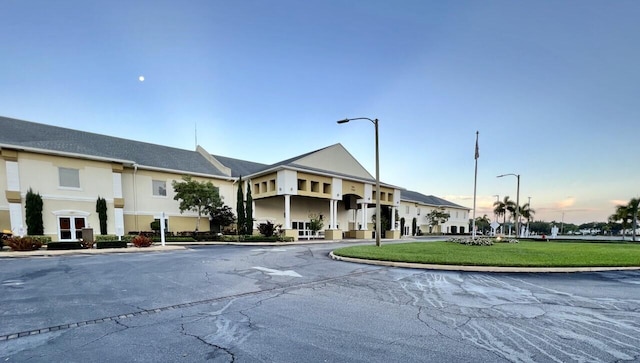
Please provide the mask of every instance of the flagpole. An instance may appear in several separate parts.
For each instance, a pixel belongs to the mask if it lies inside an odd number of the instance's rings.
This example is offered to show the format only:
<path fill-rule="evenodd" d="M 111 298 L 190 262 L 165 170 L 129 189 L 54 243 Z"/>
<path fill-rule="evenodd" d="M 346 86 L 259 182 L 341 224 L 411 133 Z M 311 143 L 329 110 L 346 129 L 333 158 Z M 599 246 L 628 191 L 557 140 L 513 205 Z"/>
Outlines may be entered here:
<path fill-rule="evenodd" d="M 472 231 L 472 238 L 475 239 L 476 237 L 476 201 L 477 183 L 477 179 L 478 163 L 477 161 L 479 157 L 479 150 L 478 141 L 479 131 L 476 131 L 476 135 L 475 154 L 474 156 L 475 160 L 475 166 L 474 185 L 473 208 Z"/>

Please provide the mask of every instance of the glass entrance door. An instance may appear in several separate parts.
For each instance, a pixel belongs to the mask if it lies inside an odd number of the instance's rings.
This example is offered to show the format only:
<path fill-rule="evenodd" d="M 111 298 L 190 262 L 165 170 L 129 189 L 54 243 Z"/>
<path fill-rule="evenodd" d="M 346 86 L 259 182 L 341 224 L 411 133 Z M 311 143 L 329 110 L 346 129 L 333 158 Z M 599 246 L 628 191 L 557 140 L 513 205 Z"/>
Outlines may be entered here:
<path fill-rule="evenodd" d="M 82 238 L 82 228 L 84 228 L 86 224 L 86 220 L 85 217 L 59 217 L 58 220 L 59 230 L 58 234 L 59 236 L 59 240 L 77 240 Z"/>

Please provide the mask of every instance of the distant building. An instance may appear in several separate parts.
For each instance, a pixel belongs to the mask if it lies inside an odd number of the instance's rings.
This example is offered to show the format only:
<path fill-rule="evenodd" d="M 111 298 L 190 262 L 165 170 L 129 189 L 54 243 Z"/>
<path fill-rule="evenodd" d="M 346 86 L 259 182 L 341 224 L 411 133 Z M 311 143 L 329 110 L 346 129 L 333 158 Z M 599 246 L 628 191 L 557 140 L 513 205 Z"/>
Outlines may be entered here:
<path fill-rule="evenodd" d="M 0 117 L 0 186 L 5 192 L 0 199 L 0 229 L 10 229 L 15 234 L 26 233 L 24 206 L 27 191 L 31 189 L 42 196 L 44 204 L 43 218 L 46 235 L 55 240 L 74 240 L 80 237 L 82 227 L 98 228 L 99 220 L 95 210 L 97 197 L 106 198 L 108 210 L 107 233 L 119 235 L 151 230 L 150 225 L 163 212 L 168 218 L 168 231 L 194 231 L 197 215 L 190 212 L 180 213 L 171 182 L 180 180 L 186 174 L 200 181 L 210 181 L 217 186 L 225 204 L 235 209 L 238 182 L 241 175 L 245 189 L 252 188 L 255 225 L 267 221 L 282 225 L 286 235 L 296 238 L 310 237 L 309 216 L 316 215 L 324 221 L 323 237 L 330 239 L 373 237 L 376 198 L 380 197 L 383 219 L 389 221 L 389 231 L 385 231 L 385 238 L 400 238 L 401 221 L 395 215 L 405 219 L 403 234 L 412 235 L 415 231 L 405 229 L 414 217 L 422 233 L 465 233 L 469 209 L 432 196 L 427 196 L 382 182 L 379 196 L 375 193 L 375 179 L 340 143 L 269 165 L 211 154 L 199 146 L 191 151 L 26 121 Z M 433 227 L 425 219 L 425 215 L 435 208 L 446 210 L 451 215 L 447 223 Z M 200 230 L 209 230 L 209 226 L 201 222 Z"/>

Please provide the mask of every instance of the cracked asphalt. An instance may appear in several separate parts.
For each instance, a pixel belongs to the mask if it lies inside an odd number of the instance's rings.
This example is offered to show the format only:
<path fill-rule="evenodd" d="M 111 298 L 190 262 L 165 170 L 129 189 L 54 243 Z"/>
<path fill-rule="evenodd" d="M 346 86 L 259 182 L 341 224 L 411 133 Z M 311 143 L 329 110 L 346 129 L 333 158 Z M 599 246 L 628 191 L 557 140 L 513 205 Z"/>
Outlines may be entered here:
<path fill-rule="evenodd" d="M 178 251 L 0 259 L 0 362 L 205 362 L 528 362 L 640 362 L 640 271 L 626 271 L 587 273 L 487 273 L 420 270 L 364 265 L 330 260 L 327 253 L 341 244 L 271 247 L 241 246 L 200 246 Z"/>

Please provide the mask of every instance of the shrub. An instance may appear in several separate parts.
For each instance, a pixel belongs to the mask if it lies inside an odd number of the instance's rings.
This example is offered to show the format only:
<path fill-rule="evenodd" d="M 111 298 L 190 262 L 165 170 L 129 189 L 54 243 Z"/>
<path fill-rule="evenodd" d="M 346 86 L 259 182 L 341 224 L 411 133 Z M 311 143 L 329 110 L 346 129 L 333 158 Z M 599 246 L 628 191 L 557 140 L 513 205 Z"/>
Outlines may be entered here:
<path fill-rule="evenodd" d="M 489 246 L 493 245 L 493 239 L 491 238 L 483 237 L 474 239 L 470 237 L 453 237 L 455 238 L 451 238 L 447 241 L 466 245 L 481 246 Z"/>
<path fill-rule="evenodd" d="M 193 237 L 179 236 L 166 236 L 165 238 L 165 242 L 186 242 L 186 243 L 190 242 L 194 242 L 196 241 Z M 152 238 L 153 242 L 161 242 L 161 236 L 155 236 L 153 237 Z"/>
<path fill-rule="evenodd" d="M 96 242 L 96 248 L 98 249 L 111 248 L 127 248 L 127 242 L 125 241 L 109 240 L 111 241 L 102 241 Z"/>
<path fill-rule="evenodd" d="M 153 243 L 152 239 L 146 236 L 142 235 L 136 235 L 131 241 L 131 243 L 136 247 L 148 247 L 152 245 Z"/>
<path fill-rule="evenodd" d="M 31 251 L 40 249 L 42 246 L 42 242 L 38 239 L 27 236 L 23 237 L 15 236 L 14 237 L 10 237 L 3 241 L 6 246 L 10 247 L 14 251 Z"/>
<path fill-rule="evenodd" d="M 51 242 L 52 241 L 51 237 L 42 235 L 29 235 L 28 237 L 32 238 L 33 240 L 38 241 L 43 245 L 45 245 Z"/>
<path fill-rule="evenodd" d="M 79 242 L 82 248 L 87 249 L 92 249 L 93 247 L 94 242 L 93 241 L 89 241 L 82 239 L 80 239 Z"/>
<path fill-rule="evenodd" d="M 269 221 L 265 222 L 267 223 L 261 223 L 258 225 L 258 229 L 259 233 L 265 237 L 270 237 L 274 235 L 276 230 L 276 226 L 272 223 Z"/>
<path fill-rule="evenodd" d="M 71 250 L 80 249 L 84 248 L 80 241 L 64 241 L 62 242 L 51 242 L 47 244 L 47 249 L 50 250 Z"/>

